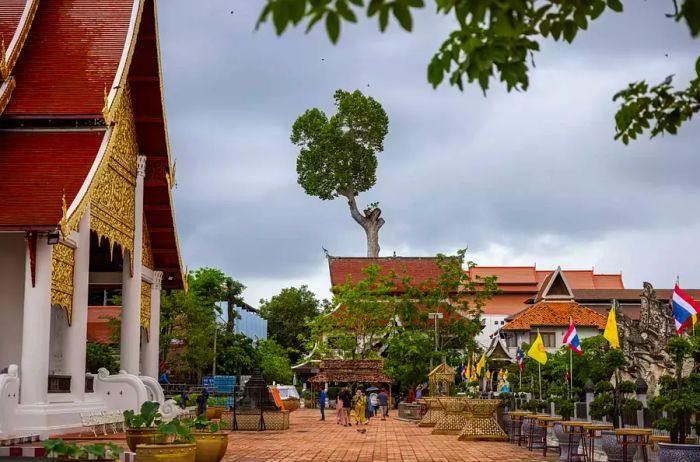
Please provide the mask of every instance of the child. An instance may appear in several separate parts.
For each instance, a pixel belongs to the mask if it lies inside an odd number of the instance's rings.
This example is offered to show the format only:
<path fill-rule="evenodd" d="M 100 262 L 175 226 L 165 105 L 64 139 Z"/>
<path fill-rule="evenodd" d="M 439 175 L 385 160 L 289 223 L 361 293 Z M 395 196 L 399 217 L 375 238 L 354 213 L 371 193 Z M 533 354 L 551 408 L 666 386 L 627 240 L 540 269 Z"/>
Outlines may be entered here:
<path fill-rule="evenodd" d="M 341 395 L 339 392 L 336 403 L 337 415 L 337 424 L 340 424 L 345 425 L 344 421 L 343 402 Z"/>

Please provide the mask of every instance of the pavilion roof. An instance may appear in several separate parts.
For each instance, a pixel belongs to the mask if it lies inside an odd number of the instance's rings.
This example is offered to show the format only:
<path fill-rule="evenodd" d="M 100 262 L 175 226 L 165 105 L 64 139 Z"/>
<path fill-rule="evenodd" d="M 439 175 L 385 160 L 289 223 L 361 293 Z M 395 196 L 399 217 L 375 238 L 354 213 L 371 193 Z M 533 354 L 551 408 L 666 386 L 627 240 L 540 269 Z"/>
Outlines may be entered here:
<path fill-rule="evenodd" d="M 0 229 L 29 229 L 53 231 L 57 228 L 62 217 L 62 199 L 64 192 L 68 204 L 74 199 L 84 180 L 96 156 L 105 135 L 105 129 L 36 131 L 29 130 L 15 131 L 0 131 L 0 169 L 3 179 L 0 184 Z"/>
<path fill-rule="evenodd" d="M 59 142 L 55 148 L 41 145 L 46 138 L 30 127 L 59 131 L 61 127 L 104 126 L 113 122 L 104 120 L 105 110 L 119 123 L 114 104 L 120 91 L 129 85 L 139 152 L 147 157 L 144 187 L 144 218 L 153 255 L 154 269 L 164 272 L 162 288 L 182 288 L 185 282 L 180 255 L 171 190 L 175 183 L 174 168 L 171 162 L 163 100 L 155 0 L 1 0 L 0 5 L 0 33 L 13 30 L 23 39 L 12 55 L 16 62 L 5 82 L 0 78 L 0 126 L 37 136 L 35 157 L 22 159 L 17 165 L 8 167 L 19 151 L 0 149 L 0 173 L 5 181 L 20 168 L 37 171 L 21 172 L 18 179 L 0 187 L 17 204 L 0 210 L 0 226 L 29 230 L 34 226 L 54 226 L 60 218 L 64 186 L 69 211 L 77 192 L 75 185 L 83 184 L 101 145 L 96 142 L 91 153 L 84 143 L 66 157 L 59 152 L 67 142 Z M 30 191 L 19 184 L 25 179 L 39 178 L 43 183 Z M 18 142 L 4 131 L 0 135 L 0 146 L 11 146 Z M 69 140 L 74 134 L 58 137 Z M 74 132 L 73 128 L 62 128 L 67 132 Z M 23 207 L 28 200 L 32 207 Z"/>
<path fill-rule="evenodd" d="M 321 383 L 330 383 L 334 382 L 343 383 L 391 383 L 392 379 L 383 373 L 383 360 L 323 360 L 320 364 L 320 373 L 309 379 L 310 382 Z"/>
<path fill-rule="evenodd" d="M 544 300 L 539 302 L 515 316 L 515 318 L 502 327 L 502 330 L 509 331 L 528 331 L 541 326 L 559 326 L 564 327 L 569 326 L 571 318 L 577 327 L 593 327 L 603 330 L 606 324 L 606 317 L 596 311 L 586 307 L 574 301 L 548 301 Z"/>

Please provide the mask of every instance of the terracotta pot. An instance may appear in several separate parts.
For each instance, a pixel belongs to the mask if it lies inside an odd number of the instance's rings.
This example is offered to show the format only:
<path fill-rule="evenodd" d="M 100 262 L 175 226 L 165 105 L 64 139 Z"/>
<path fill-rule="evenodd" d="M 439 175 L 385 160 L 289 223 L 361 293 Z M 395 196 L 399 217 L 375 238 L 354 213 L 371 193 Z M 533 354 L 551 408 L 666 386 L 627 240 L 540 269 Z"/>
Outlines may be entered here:
<path fill-rule="evenodd" d="M 195 462 L 196 450 L 196 446 L 193 442 L 188 444 L 165 444 L 161 445 L 145 444 L 138 445 L 136 449 L 136 459 L 140 462 Z"/>
<path fill-rule="evenodd" d="M 621 444 L 617 442 L 617 438 L 614 431 L 602 431 L 601 433 L 602 447 L 607 456 L 609 462 L 623 462 L 623 449 Z M 640 446 L 630 446 L 627 447 L 627 461 L 633 460 Z"/>
<path fill-rule="evenodd" d="M 148 428 L 126 428 L 126 439 L 129 449 L 134 453 L 138 444 L 157 444 L 162 442 L 162 438 L 158 436 L 157 428 L 153 427 Z"/>
<path fill-rule="evenodd" d="M 219 462 L 224 456 L 228 446 L 228 432 L 193 432 L 192 434 L 195 439 L 196 447 L 196 462 Z"/>
<path fill-rule="evenodd" d="M 700 462 L 700 445 L 694 444 L 682 444 L 662 443 L 658 443 L 659 449 L 659 462 Z"/>
<path fill-rule="evenodd" d="M 291 399 L 283 400 L 284 409 L 290 411 L 290 412 L 295 410 L 299 408 L 300 406 L 300 400 L 295 398 L 289 398 Z"/>
<path fill-rule="evenodd" d="M 207 419 L 211 421 L 211 420 L 216 419 L 221 419 L 222 413 L 225 411 L 225 407 L 221 406 L 209 406 L 207 409 Z"/>

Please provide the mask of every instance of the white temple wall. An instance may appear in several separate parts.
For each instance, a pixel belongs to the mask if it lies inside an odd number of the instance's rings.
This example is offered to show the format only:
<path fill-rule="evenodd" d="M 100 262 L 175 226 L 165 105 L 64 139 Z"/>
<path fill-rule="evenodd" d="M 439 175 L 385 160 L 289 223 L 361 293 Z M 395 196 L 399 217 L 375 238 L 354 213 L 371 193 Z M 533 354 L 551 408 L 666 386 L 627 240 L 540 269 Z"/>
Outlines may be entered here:
<path fill-rule="evenodd" d="M 51 331 L 50 346 L 49 373 L 53 375 L 63 375 L 67 373 L 64 366 L 64 353 L 68 327 L 67 316 L 65 310 L 54 305 L 51 309 Z"/>
<path fill-rule="evenodd" d="M 20 364 L 21 354 L 24 293 L 25 256 L 26 248 L 24 233 L 0 233 L 0 319 L 3 319 L 0 323 L 0 370 L 7 368 L 11 364 Z"/>

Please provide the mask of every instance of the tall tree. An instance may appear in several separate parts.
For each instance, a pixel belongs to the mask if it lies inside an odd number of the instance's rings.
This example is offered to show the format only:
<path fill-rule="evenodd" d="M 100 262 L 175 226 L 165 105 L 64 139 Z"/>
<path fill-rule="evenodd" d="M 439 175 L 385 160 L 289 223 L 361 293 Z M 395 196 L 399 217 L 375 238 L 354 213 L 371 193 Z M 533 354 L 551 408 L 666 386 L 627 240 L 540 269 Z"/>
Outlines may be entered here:
<path fill-rule="evenodd" d="M 247 288 L 242 283 L 230 277 L 226 277 L 224 281 L 225 287 L 224 291 L 225 295 L 224 299 L 227 301 L 227 319 L 226 330 L 228 333 L 232 333 L 234 329 L 234 319 L 239 317 L 234 308 L 241 305 L 244 301 L 241 293 Z"/>
<path fill-rule="evenodd" d="M 465 0 L 435 0 L 436 14 L 454 15 L 456 30 L 452 31 L 432 59 L 427 70 L 427 77 L 433 87 L 438 87 L 446 77 L 450 84 L 463 90 L 465 79 L 468 83 L 477 82 L 485 94 L 493 78 L 505 82 L 507 90 L 525 91 L 529 85 L 529 62 L 540 49 L 540 42 L 547 37 L 572 43 L 580 31 L 584 31 L 607 10 L 618 13 L 623 11 L 623 0 L 513 0 L 491 1 Z M 634 83 L 613 98 L 623 100 L 616 116 L 616 139 L 620 139 L 626 144 L 648 129 L 652 137 L 663 133 L 675 134 L 680 126 L 700 110 L 700 56 L 695 63 L 696 76 L 685 89 L 673 90 L 672 75 L 660 84 L 651 86 L 644 81 Z M 278 35 L 282 34 L 290 24 L 297 25 L 307 18 L 307 31 L 324 18 L 328 34 L 333 44 L 339 40 L 341 21 L 357 22 L 357 12 L 378 18 L 380 31 L 386 31 L 391 14 L 404 30 L 411 31 L 413 26 L 412 11 L 426 8 L 425 0 L 268 0 L 258 21 L 258 26 L 271 17 Z M 700 0 L 672 0 L 668 3 L 670 11 L 666 19 L 686 23 L 692 38 L 700 37 Z"/>
<path fill-rule="evenodd" d="M 318 316 L 320 303 L 314 293 L 310 291 L 305 284 L 298 288 L 292 287 L 282 289 L 279 294 L 275 295 L 269 300 L 260 300 L 260 315 L 267 320 L 269 338 L 274 340 L 289 352 L 290 360 L 295 364 L 299 358 L 305 342 L 303 339 L 307 339 L 311 332 L 307 322 Z"/>
<path fill-rule="evenodd" d="M 376 183 L 377 153 L 383 151 L 383 141 L 388 132 L 388 118 L 382 106 L 371 97 L 363 95 L 358 89 L 352 93 L 338 89 L 334 95 L 337 112 L 330 118 L 318 108 L 309 109 L 296 120 L 292 127 L 291 141 L 301 148 L 297 161 L 298 182 L 309 195 L 325 200 L 331 200 L 343 195 L 347 200 L 352 218 L 364 229 L 367 237 L 367 257 L 378 257 L 380 249 L 378 235 L 385 222 L 377 202 L 371 204 L 362 211 L 357 207 L 356 196 L 360 193 L 368 190 Z"/>

